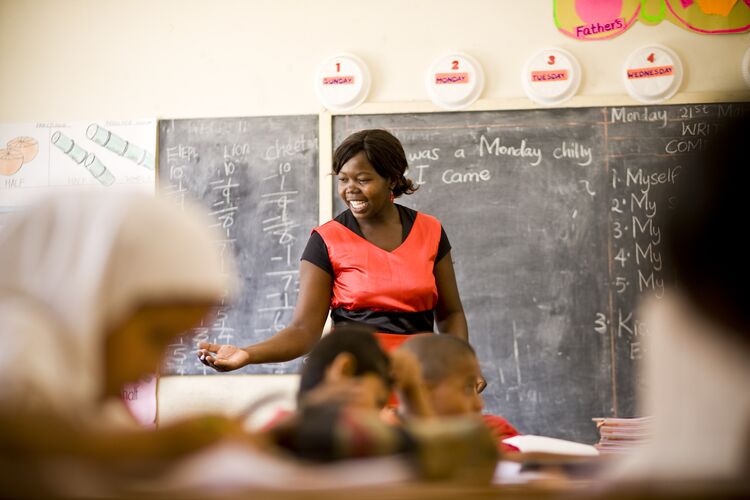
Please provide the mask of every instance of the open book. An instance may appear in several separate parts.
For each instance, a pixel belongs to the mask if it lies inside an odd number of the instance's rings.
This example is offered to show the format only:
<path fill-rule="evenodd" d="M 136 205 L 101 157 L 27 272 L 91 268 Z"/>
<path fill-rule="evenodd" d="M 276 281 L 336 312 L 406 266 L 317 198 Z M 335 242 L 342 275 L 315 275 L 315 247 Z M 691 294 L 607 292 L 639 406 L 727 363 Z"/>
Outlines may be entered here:
<path fill-rule="evenodd" d="M 594 446 L 560 439 L 533 435 L 519 435 L 502 440 L 503 442 L 512 445 L 519 449 L 519 454 L 510 454 L 506 458 L 511 460 L 520 461 L 556 461 L 563 462 L 574 461 L 584 459 L 590 459 L 598 456 L 599 452 Z"/>

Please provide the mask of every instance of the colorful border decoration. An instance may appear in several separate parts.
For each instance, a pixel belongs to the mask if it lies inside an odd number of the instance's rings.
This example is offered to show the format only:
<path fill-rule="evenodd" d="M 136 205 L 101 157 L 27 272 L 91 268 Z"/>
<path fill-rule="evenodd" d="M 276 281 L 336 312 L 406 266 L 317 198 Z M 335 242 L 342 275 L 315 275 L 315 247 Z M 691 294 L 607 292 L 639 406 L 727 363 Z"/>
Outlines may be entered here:
<path fill-rule="evenodd" d="M 587 41 L 611 39 L 625 32 L 638 20 L 647 24 L 654 25 L 666 20 L 684 29 L 703 34 L 722 34 L 745 33 L 750 31 L 750 0 L 553 0 L 553 15 L 556 26 L 562 33 L 574 39 Z"/>
<path fill-rule="evenodd" d="M 638 18 L 641 8 L 641 2 L 637 0 L 555 0 L 553 5 L 555 24 L 562 33 L 578 40 L 601 40 L 613 38 L 621 34 L 631 27 Z"/>

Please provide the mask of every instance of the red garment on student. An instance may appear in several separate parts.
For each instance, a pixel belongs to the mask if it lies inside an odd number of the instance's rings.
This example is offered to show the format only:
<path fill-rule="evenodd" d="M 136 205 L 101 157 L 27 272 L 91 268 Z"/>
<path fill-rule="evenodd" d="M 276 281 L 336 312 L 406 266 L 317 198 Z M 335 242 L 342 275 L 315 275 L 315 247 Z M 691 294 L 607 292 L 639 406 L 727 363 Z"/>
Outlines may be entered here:
<path fill-rule="evenodd" d="M 485 423 L 497 438 L 498 449 L 502 452 L 517 452 L 520 450 L 516 447 L 502 442 L 504 439 L 516 436 L 520 434 L 507 420 L 500 416 L 487 414 L 483 414 L 482 417 Z"/>

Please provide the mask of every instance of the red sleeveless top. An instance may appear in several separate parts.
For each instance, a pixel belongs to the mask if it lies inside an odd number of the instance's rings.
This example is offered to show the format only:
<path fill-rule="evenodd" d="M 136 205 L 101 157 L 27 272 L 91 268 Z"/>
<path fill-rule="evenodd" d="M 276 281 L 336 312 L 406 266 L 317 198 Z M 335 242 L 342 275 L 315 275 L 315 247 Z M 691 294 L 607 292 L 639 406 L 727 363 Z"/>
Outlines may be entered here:
<path fill-rule="evenodd" d="M 433 330 L 434 312 L 438 297 L 434 273 L 434 267 L 441 236 L 441 224 L 436 218 L 422 213 L 417 213 L 413 226 L 403 243 L 391 252 L 383 250 L 338 222 L 333 220 L 314 229 L 322 238 L 326 246 L 333 270 L 333 294 L 331 305 L 333 321 L 352 321 L 366 323 L 385 333 L 414 333 Z"/>

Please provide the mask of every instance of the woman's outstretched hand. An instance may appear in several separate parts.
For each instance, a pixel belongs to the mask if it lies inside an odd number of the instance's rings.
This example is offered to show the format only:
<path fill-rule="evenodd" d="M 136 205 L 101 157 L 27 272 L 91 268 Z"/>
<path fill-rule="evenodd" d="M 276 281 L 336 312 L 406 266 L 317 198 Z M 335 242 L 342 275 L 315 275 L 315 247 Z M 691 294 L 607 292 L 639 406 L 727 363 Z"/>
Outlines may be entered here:
<path fill-rule="evenodd" d="M 224 345 L 201 342 L 198 347 L 197 356 L 202 363 L 218 371 L 223 372 L 235 370 L 241 368 L 250 362 L 248 351 L 233 345 L 225 344 Z"/>

